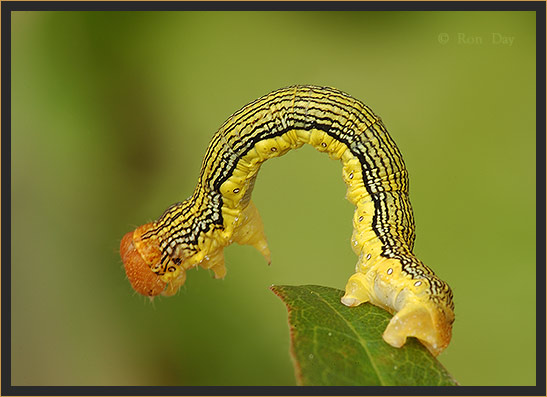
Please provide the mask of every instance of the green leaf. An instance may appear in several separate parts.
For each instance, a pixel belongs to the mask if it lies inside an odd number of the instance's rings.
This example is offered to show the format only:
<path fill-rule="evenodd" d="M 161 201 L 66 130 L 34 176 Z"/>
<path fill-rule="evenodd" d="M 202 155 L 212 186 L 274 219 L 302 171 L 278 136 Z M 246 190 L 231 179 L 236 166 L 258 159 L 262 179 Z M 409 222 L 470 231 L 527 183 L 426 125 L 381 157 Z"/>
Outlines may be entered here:
<path fill-rule="evenodd" d="M 331 385 L 378 385 L 401 386 L 426 385 L 445 386 L 459 385 L 446 370 L 416 338 L 409 338 L 403 348 L 394 348 L 382 340 L 382 334 L 391 318 L 390 314 L 384 310 L 370 304 L 365 304 L 352 308 L 344 306 L 340 301 L 344 291 L 326 287 L 309 285 L 307 286 L 271 286 L 271 290 L 282 299 L 288 308 L 291 345 L 291 352 L 295 367 L 297 384 L 306 386 Z"/>

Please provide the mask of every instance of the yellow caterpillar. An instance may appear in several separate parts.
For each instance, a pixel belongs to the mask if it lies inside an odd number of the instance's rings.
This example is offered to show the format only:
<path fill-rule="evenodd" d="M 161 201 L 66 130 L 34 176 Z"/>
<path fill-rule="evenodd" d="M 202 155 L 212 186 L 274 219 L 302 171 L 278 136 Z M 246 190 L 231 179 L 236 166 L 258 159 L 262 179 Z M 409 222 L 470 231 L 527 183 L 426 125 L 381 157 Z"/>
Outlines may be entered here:
<path fill-rule="evenodd" d="M 343 178 L 347 185 L 347 199 L 356 206 L 353 222 L 352 248 L 358 256 L 355 272 L 348 280 L 342 303 L 348 306 L 356 306 L 364 302 L 370 302 L 395 314 L 383 334 L 384 340 L 392 346 L 401 347 L 409 336 L 416 337 L 436 356 L 450 343 L 454 311 L 452 292 L 449 286 L 412 254 L 415 236 L 413 214 L 408 194 L 408 174 L 400 152 L 380 119 L 363 103 L 336 89 L 316 86 L 292 86 L 268 94 L 250 103 L 232 115 L 214 135 L 205 155 L 196 189 L 191 197 L 168 208 L 159 220 L 142 226 L 124 236 L 121 243 L 121 254 L 129 280 L 136 291 L 146 296 L 173 295 L 186 280 L 186 270 L 199 266 L 213 271 L 216 278 L 223 278 L 225 274 L 223 248 L 234 242 L 255 246 L 270 262 L 270 255 L 259 214 L 251 199 L 255 179 L 262 163 L 270 158 L 280 156 L 307 143 L 343 163 Z"/>

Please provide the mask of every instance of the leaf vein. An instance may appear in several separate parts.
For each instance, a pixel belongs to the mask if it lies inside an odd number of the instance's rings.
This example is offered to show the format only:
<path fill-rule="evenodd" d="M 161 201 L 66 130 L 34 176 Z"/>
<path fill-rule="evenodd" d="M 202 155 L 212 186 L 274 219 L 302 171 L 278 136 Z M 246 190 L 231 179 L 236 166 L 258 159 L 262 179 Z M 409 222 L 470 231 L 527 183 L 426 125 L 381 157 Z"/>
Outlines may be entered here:
<path fill-rule="evenodd" d="M 335 308 L 326 300 L 319 294 L 314 291 L 309 290 L 321 300 L 338 316 L 344 321 L 349 328 L 357 337 L 358 342 L 363 348 L 366 353 L 373 368 L 376 374 L 382 385 L 386 385 L 387 383 L 382 377 L 376 365 L 368 348 L 367 343 L 359 334 L 351 323 Z"/>

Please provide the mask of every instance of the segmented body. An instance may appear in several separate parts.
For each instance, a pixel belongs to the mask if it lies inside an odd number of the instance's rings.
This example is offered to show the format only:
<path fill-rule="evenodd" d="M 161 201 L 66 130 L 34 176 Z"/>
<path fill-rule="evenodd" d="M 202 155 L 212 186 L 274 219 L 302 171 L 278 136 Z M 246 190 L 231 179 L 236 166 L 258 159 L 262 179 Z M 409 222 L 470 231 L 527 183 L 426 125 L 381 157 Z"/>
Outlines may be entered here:
<path fill-rule="evenodd" d="M 175 292 L 185 280 L 185 270 L 199 265 L 213 270 L 217 279 L 225 276 L 223 248 L 233 242 L 255 246 L 269 260 L 269 252 L 258 212 L 250 199 L 256 177 L 262 163 L 270 158 L 280 156 L 307 143 L 343 163 L 343 177 L 348 187 L 346 198 L 356 206 L 353 224 L 352 248 L 359 257 L 354 274 L 348 281 L 342 303 L 352 307 L 368 301 L 396 314 L 384 334 L 384 340 L 395 346 L 401 346 L 408 336 L 416 336 L 436 355 L 450 342 L 452 323 L 454 319 L 452 293 L 448 285 L 413 255 L 415 233 L 413 214 L 409 199 L 408 174 L 402 156 L 381 120 L 363 103 L 336 89 L 312 86 L 295 86 L 275 91 L 252 102 L 231 116 L 214 135 L 205 155 L 196 189 L 190 198 L 167 209 L 159 220 L 138 229 L 131 236 L 137 252 L 151 270 L 167 287 L 162 294 L 169 295 Z M 147 258 L 144 251 L 154 246 L 162 254 Z M 149 296 L 158 293 L 157 285 L 153 293 L 144 287 L 138 291 Z"/>

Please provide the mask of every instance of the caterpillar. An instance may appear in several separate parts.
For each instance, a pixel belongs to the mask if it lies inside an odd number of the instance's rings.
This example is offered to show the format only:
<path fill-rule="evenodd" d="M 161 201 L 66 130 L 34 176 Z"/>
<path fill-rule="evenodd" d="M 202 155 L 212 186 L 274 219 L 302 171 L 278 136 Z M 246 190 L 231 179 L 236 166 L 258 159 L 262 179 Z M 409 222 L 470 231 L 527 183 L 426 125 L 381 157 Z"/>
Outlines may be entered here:
<path fill-rule="evenodd" d="M 259 213 L 251 200 L 251 195 L 259 169 L 264 161 L 282 155 L 307 143 L 343 164 L 343 178 L 347 186 L 347 199 L 356 206 L 353 221 L 352 249 L 358 257 L 355 272 L 348 280 L 341 303 L 351 307 L 368 302 L 383 308 L 394 314 L 383 334 L 383 339 L 392 346 L 401 347 L 409 336 L 418 338 L 435 356 L 448 347 L 455 318 L 452 289 L 414 255 L 415 225 L 409 197 L 408 173 L 400 152 L 381 120 L 362 102 L 334 88 L 302 85 L 280 89 L 255 100 L 233 114 L 214 135 L 206 151 L 196 188 L 188 199 L 170 206 L 157 221 L 146 224 L 125 235 L 121 242 L 120 251 L 128 279 L 135 291 L 146 296 L 172 295 L 185 283 L 187 270 L 199 266 L 213 271 L 215 278 L 224 278 L 226 272 L 223 249 L 234 242 L 255 247 L 270 264 L 270 254 Z"/>

